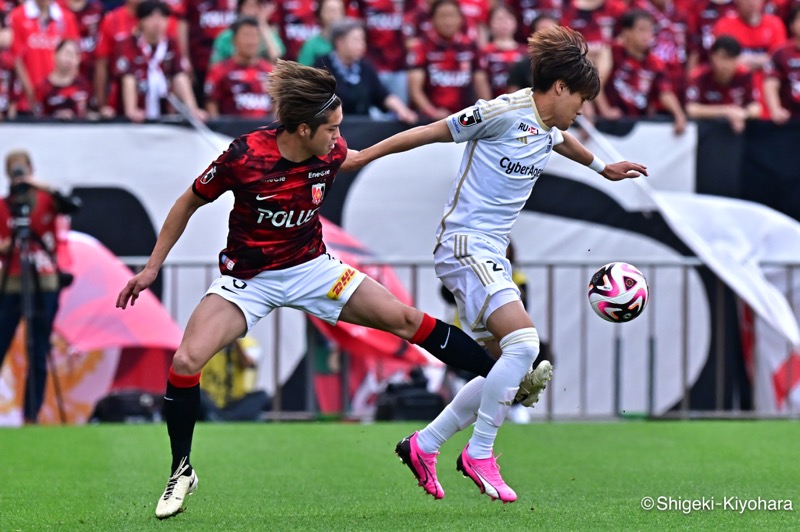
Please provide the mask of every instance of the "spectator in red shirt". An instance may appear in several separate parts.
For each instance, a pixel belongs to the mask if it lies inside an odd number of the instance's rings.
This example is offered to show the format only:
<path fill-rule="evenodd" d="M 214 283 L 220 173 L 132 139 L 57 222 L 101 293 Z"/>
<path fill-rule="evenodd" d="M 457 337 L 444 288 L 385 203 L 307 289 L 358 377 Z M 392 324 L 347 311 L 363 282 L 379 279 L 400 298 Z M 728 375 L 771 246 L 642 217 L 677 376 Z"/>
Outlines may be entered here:
<path fill-rule="evenodd" d="M 406 1 L 406 9 L 404 10 L 403 33 L 407 50 L 413 50 L 419 44 L 421 37 L 432 30 L 431 13 L 431 7 L 435 0 L 423 0 L 415 5 L 409 5 L 409 3 L 413 4 L 413 0 L 410 2 Z"/>
<path fill-rule="evenodd" d="M 559 21 L 562 15 L 562 3 L 566 3 L 570 0 L 510 0 L 504 3 L 509 6 L 513 12 L 517 14 L 519 24 L 516 39 L 521 42 L 526 42 L 531 33 L 530 29 L 538 18 L 542 16 L 546 16 Z"/>
<path fill-rule="evenodd" d="M 364 21 L 366 29 L 367 57 L 376 68 L 381 81 L 387 89 L 401 99 L 404 103 L 408 101 L 406 52 L 403 28 L 404 4 L 409 4 L 408 0 L 401 2 L 393 0 L 351 0 L 350 5 L 356 15 Z"/>
<path fill-rule="evenodd" d="M 122 108 L 126 117 L 134 122 L 141 122 L 147 119 L 156 119 L 161 116 L 168 93 L 171 89 L 197 118 L 203 120 L 207 117 L 206 113 L 197 107 L 188 73 L 188 65 L 178 49 L 175 39 L 166 36 L 170 10 L 166 4 L 158 0 L 145 0 L 137 6 L 136 13 L 139 20 L 137 33 L 121 43 L 116 53 L 115 74 L 120 80 Z"/>
<path fill-rule="evenodd" d="M 526 56 L 522 58 L 512 67 L 508 80 L 508 92 L 513 92 L 532 85 L 532 66 L 529 58 L 526 53 Z M 559 25 L 559 19 L 547 14 L 542 14 L 535 19 L 531 26 L 531 35 L 544 29 Z"/>
<path fill-rule="evenodd" d="M 517 30 L 517 21 L 512 11 L 507 6 L 500 4 L 492 9 L 490 16 L 490 42 L 481 51 L 485 67 L 488 72 L 492 91 L 494 98 L 508 92 L 508 80 L 510 71 L 517 62 L 528 57 L 526 46 L 516 41 L 514 37 Z"/>
<path fill-rule="evenodd" d="M 199 99 L 203 97 L 202 90 L 209 64 L 213 46 L 216 37 L 231 25 L 237 19 L 236 0 L 184 0 L 185 17 L 178 22 L 178 36 L 182 54 L 189 59 L 189 63 L 194 74 L 194 80 L 199 91 L 196 93 Z"/>
<path fill-rule="evenodd" d="M 637 7 L 647 11 L 652 16 L 655 23 L 655 39 L 651 52 L 665 64 L 674 90 L 682 102 L 687 84 L 687 72 L 686 68 L 689 50 L 688 43 L 689 20 L 687 14 L 682 12 L 677 9 L 673 0 L 637 0 Z"/>
<path fill-rule="evenodd" d="M 15 68 L 14 64 L 15 62 L 13 56 L 9 50 L 0 50 L 0 120 L 7 118 L 14 118 L 16 114 L 16 107 L 14 95 Z"/>
<path fill-rule="evenodd" d="M 623 116 L 634 117 L 642 117 L 654 115 L 659 104 L 673 116 L 675 132 L 679 134 L 684 131 L 686 124 L 686 116 L 673 89 L 662 62 L 650 52 L 654 37 L 654 22 L 652 16 L 645 11 L 633 9 L 625 13 L 620 20 L 622 30 L 620 37 L 621 44 L 613 46 L 612 55 L 612 69 L 596 101 L 599 114 L 606 119 L 617 119 Z"/>
<path fill-rule="evenodd" d="M 589 47 L 589 57 L 598 69 L 601 79 L 606 79 L 611 69 L 612 60 L 611 51 L 611 45 L 616 33 L 618 21 L 627 8 L 626 4 L 619 0 L 565 0 L 562 13 L 561 24 L 580 32 L 586 40 Z"/>
<path fill-rule="evenodd" d="M 77 23 L 73 14 L 51 0 L 26 0 L 23 4 L 17 7 L 11 12 L 9 26 L 13 33 L 12 51 L 16 60 L 16 71 L 26 98 L 18 101 L 19 112 L 35 112 L 36 108 L 35 88 L 49 75 L 54 65 L 54 53 L 58 43 L 65 39 L 78 40 Z"/>
<path fill-rule="evenodd" d="M 97 0 L 63 0 L 63 5 L 66 7 L 75 15 L 78 26 L 80 51 L 81 51 L 81 75 L 87 80 L 94 80 L 95 53 L 100 27 L 105 11 L 103 5 Z"/>
<path fill-rule="evenodd" d="M 734 0 L 736 8 L 736 15 L 731 14 L 719 20 L 714 28 L 714 36 L 729 35 L 737 39 L 742 46 L 742 54 L 739 61 L 753 71 L 761 71 L 770 59 L 770 53 L 785 42 L 787 38 L 784 24 L 776 15 L 764 14 L 764 0 Z M 760 89 L 760 74 L 756 81 Z"/>
<path fill-rule="evenodd" d="M 719 20 L 729 15 L 735 16 L 736 10 L 733 0 L 703 0 L 691 7 L 691 39 L 690 46 L 691 50 L 687 68 L 690 73 L 701 63 L 707 62 L 709 50 L 714 42 L 714 28 Z"/>
<path fill-rule="evenodd" d="M 410 100 L 423 115 L 432 120 L 442 119 L 459 110 L 472 105 L 476 98 L 491 100 L 491 90 L 486 72 L 481 69 L 479 51 L 476 45 L 460 31 L 462 24 L 462 18 L 458 2 L 454 0 L 436 0 L 432 7 L 431 16 L 433 28 L 410 54 L 409 90 Z"/>
<path fill-rule="evenodd" d="M 135 32 L 138 25 L 138 20 L 136 16 L 136 8 L 142 0 L 125 0 L 124 4 L 106 13 L 101 24 L 95 54 L 95 73 L 94 80 L 95 96 L 101 115 L 105 117 L 111 117 L 116 114 L 116 110 L 120 105 L 120 87 L 113 82 L 109 84 L 109 65 L 113 68 L 114 64 L 118 58 L 114 54 L 119 48 L 119 43 L 128 39 Z M 177 36 L 177 22 L 174 17 L 170 17 L 168 26 L 167 35 L 173 38 Z M 171 0 L 168 6 L 173 6 L 182 0 Z"/>
<path fill-rule="evenodd" d="M 771 118 L 776 124 L 784 124 L 791 118 L 800 119 L 800 5 L 793 8 L 788 19 L 792 36 L 792 40 L 788 42 L 774 53 L 765 71 L 766 79 L 764 84 L 765 98 Z"/>
<path fill-rule="evenodd" d="M 687 89 L 686 100 L 686 108 L 688 116 L 695 119 L 716 118 L 726 119 L 735 133 L 742 133 L 748 119 L 757 119 L 761 113 L 761 105 L 757 102 L 752 73 L 737 63 L 741 50 L 741 46 L 736 39 L 730 36 L 720 36 L 711 47 L 708 64 L 701 67 L 693 77 Z"/>
<path fill-rule="evenodd" d="M 55 55 L 55 68 L 49 75 L 37 88 L 37 98 L 41 106 L 43 116 L 66 120 L 81 119 L 86 117 L 90 93 L 90 86 L 86 79 L 80 74 L 81 52 L 76 41 L 65 40 L 58 45 Z"/>
<path fill-rule="evenodd" d="M 16 4 L 11 0 L 0 0 L 0 51 L 11 47 L 12 39 L 12 33 L 8 27 L 8 16 Z"/>
<path fill-rule="evenodd" d="M 215 118 L 220 115 L 237 116 L 251 118 L 265 118 L 272 113 L 272 105 L 268 90 L 268 76 L 272 69 L 272 64 L 259 57 L 261 38 L 258 19 L 250 17 L 242 17 L 231 26 L 235 53 L 233 57 L 214 64 L 210 68 L 205 84 L 206 100 L 206 109 L 210 117 Z"/>
<path fill-rule="evenodd" d="M 304 43 L 319 33 L 320 29 L 317 20 L 317 14 L 318 4 L 317 0 L 291 0 L 276 2 L 276 10 L 275 14 L 277 25 L 282 31 L 281 37 L 286 47 L 286 58 L 293 60 L 297 58 L 300 50 Z"/>

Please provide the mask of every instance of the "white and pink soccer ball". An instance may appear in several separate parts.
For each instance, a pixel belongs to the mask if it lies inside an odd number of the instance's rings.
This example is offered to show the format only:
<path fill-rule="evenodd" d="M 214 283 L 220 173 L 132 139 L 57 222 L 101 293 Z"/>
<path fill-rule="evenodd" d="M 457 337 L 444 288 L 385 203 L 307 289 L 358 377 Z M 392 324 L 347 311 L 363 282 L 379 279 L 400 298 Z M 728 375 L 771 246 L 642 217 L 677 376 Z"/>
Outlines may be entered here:
<path fill-rule="evenodd" d="M 597 315 L 609 322 L 618 323 L 631 321 L 642 313 L 649 299 L 649 289 L 645 277 L 636 267 L 624 262 L 612 262 L 601 267 L 591 278 L 588 291 L 589 303 Z"/>

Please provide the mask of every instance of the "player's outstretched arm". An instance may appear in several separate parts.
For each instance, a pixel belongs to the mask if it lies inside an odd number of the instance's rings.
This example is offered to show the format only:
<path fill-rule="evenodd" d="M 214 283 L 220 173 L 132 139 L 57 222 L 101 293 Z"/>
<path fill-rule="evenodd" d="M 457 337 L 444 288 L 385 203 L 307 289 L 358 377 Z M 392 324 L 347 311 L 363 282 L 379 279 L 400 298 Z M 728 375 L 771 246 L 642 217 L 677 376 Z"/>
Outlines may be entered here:
<path fill-rule="evenodd" d="M 404 152 L 428 144 L 453 141 L 452 135 L 444 119 L 429 124 L 417 127 L 401 132 L 370 147 L 360 151 L 350 150 L 347 158 L 342 166 L 342 171 L 352 171 L 360 168 L 372 161 L 390 154 Z"/>
<path fill-rule="evenodd" d="M 143 270 L 129 281 L 119 294 L 116 303 L 117 308 L 126 309 L 129 300 L 132 306 L 141 292 L 149 287 L 154 281 L 169 252 L 183 233 L 190 218 L 198 208 L 208 203 L 198 196 L 190 188 L 181 195 L 170 210 L 160 232 L 156 243 L 149 259 Z"/>
<path fill-rule="evenodd" d="M 566 132 L 563 132 L 564 141 L 553 148 L 557 153 L 578 163 L 591 168 L 613 182 L 627 178 L 634 178 L 643 175 L 648 176 L 647 167 L 641 164 L 623 161 L 607 165 L 594 155 L 573 136 Z"/>

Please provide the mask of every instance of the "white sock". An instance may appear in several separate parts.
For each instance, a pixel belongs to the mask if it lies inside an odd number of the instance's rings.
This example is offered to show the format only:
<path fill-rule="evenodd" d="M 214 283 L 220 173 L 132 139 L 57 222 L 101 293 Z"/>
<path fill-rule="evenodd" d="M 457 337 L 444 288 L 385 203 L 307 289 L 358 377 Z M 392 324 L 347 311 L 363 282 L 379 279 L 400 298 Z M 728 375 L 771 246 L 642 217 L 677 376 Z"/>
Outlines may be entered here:
<path fill-rule="evenodd" d="M 461 388 L 451 402 L 441 413 L 418 434 L 417 443 L 423 452 L 434 453 L 450 438 L 458 432 L 475 422 L 481 399 L 483 386 L 485 381 L 484 377 L 476 377 Z"/>
<path fill-rule="evenodd" d="M 493 444 L 499 428 L 502 424 L 511 405 L 521 382 L 539 353 L 539 338 L 535 328 L 524 328 L 511 333 L 500 340 L 502 354 L 485 379 L 478 414 L 473 433 L 468 445 L 468 456 L 477 459 L 491 458 Z"/>

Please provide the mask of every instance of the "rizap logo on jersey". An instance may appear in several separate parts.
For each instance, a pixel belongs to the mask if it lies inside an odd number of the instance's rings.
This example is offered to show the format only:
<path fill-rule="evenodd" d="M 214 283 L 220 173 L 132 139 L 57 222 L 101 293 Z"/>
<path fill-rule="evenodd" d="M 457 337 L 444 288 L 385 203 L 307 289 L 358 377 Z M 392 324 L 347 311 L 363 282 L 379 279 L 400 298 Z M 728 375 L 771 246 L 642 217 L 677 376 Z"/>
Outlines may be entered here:
<path fill-rule="evenodd" d="M 216 172 L 216 168 L 217 167 L 213 166 L 201 177 L 200 182 L 202 184 L 206 184 L 210 182 L 214 177 Z"/>
<path fill-rule="evenodd" d="M 528 165 L 523 165 L 516 161 L 513 161 L 506 157 L 503 157 L 500 162 L 500 167 L 504 170 L 507 175 L 515 174 L 523 176 L 530 176 L 531 179 L 535 179 L 539 177 L 543 170 L 535 168 L 535 165 L 526 166 Z"/>
<path fill-rule="evenodd" d="M 521 121 L 518 127 L 519 130 L 532 135 L 537 135 L 539 130 L 535 127 L 531 125 Z"/>
<path fill-rule="evenodd" d="M 468 127 L 476 124 L 482 122 L 482 118 L 479 109 L 475 108 L 470 111 L 466 111 L 459 116 L 458 121 L 460 125 L 464 127 Z"/>
<path fill-rule="evenodd" d="M 256 212 L 259 212 L 257 223 L 261 223 L 265 221 L 271 222 L 274 227 L 292 228 L 300 226 L 305 224 L 312 220 L 318 209 L 308 210 L 310 211 L 301 210 L 296 214 L 294 210 L 286 211 L 279 211 L 275 212 L 267 209 L 258 208 Z"/>
<path fill-rule="evenodd" d="M 327 170 L 316 172 L 312 171 L 308 173 L 308 178 L 317 178 L 326 176 L 330 174 L 332 170 L 328 169 Z"/>
<path fill-rule="evenodd" d="M 350 283 L 357 273 L 355 269 L 348 267 L 342 275 L 337 280 L 327 294 L 327 297 L 334 300 L 338 300 L 346 287 Z"/>

